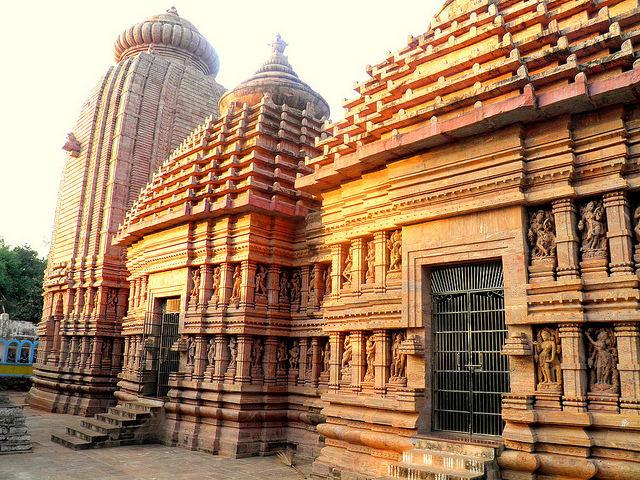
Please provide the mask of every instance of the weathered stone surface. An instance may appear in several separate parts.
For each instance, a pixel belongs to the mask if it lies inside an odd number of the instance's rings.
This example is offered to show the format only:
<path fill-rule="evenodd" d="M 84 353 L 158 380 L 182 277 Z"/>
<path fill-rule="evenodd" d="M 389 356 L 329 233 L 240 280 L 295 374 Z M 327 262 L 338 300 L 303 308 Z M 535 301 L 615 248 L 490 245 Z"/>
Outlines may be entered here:
<path fill-rule="evenodd" d="M 10 399 L 8 395 L 0 394 L 0 454 L 17 453 L 23 453 L 31 450 L 31 438 L 27 431 L 25 423 L 25 419 L 22 406 L 15 405 Z"/>

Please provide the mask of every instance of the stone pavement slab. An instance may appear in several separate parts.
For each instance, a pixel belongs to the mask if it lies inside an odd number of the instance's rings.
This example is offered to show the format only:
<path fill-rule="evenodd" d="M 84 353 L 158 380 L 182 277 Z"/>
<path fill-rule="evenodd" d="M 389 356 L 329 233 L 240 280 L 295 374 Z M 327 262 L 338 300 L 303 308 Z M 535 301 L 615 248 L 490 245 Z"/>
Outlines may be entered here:
<path fill-rule="evenodd" d="M 33 449 L 32 453 L 6 455 L 0 456 L 0 480 L 57 480 L 86 479 L 123 480 L 170 480 L 193 479 L 228 480 L 302 480 L 301 476 L 291 468 L 281 464 L 276 457 L 256 457 L 237 459 L 156 444 L 127 446 L 104 449 L 74 451 L 52 442 L 50 434 L 64 432 L 67 426 L 79 426 L 82 418 L 73 415 L 44 413 L 25 406 L 24 410 L 29 434 L 32 439 Z M 308 477 L 312 468 L 310 461 L 296 459 L 296 465 Z M 24 406 L 24 393 L 10 392 L 12 402 Z"/>

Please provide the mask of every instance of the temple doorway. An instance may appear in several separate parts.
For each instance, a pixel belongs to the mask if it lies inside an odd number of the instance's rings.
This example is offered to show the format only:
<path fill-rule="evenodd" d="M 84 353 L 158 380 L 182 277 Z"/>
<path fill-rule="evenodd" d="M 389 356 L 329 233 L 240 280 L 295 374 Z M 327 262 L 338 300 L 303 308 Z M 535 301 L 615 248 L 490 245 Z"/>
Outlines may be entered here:
<path fill-rule="evenodd" d="M 433 382 L 433 430 L 474 435 L 501 435 L 504 425 L 501 415 L 501 394 L 509 392 L 509 372 L 508 357 L 501 355 L 500 350 L 507 336 L 505 321 L 503 271 L 501 262 L 451 266 L 431 269 L 432 325 L 434 335 Z"/>

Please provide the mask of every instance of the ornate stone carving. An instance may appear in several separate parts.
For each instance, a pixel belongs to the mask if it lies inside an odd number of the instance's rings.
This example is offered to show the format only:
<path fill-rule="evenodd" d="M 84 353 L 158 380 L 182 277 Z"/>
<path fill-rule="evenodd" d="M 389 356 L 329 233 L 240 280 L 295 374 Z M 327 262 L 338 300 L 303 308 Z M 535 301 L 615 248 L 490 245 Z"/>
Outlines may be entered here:
<path fill-rule="evenodd" d="M 403 341 L 405 340 L 405 336 L 404 332 L 398 332 L 393 335 L 392 352 L 392 359 L 390 371 L 391 375 L 391 380 L 398 380 L 406 378 L 406 354 L 401 353 L 401 346 Z"/>
<path fill-rule="evenodd" d="M 387 247 L 390 252 L 390 263 L 388 271 L 390 272 L 397 271 L 401 271 L 402 259 L 402 230 L 395 230 L 391 235 L 387 243 Z"/>
<path fill-rule="evenodd" d="M 531 258 L 545 258 L 555 256 L 556 247 L 555 226 L 552 211 L 539 210 L 530 214 L 530 226 L 527 235 L 531 249 Z"/>
<path fill-rule="evenodd" d="M 289 282 L 287 272 L 283 269 L 280 276 L 279 285 L 279 301 L 281 304 L 287 302 L 289 299 Z"/>
<path fill-rule="evenodd" d="M 324 295 L 330 295 L 332 291 L 332 284 L 331 277 L 332 267 L 330 263 L 325 270 L 323 276 Z"/>
<path fill-rule="evenodd" d="M 227 372 L 236 368 L 237 360 L 237 340 L 235 336 L 232 336 L 229 341 L 228 348 L 229 348 L 230 358 L 229 366 L 228 367 Z"/>
<path fill-rule="evenodd" d="M 602 257 L 607 255 L 605 212 L 602 202 L 593 200 L 580 207 L 580 220 L 578 224 L 578 229 L 581 233 L 581 250 L 583 258 Z"/>
<path fill-rule="evenodd" d="M 351 284 L 353 263 L 352 248 L 349 249 L 347 256 L 345 260 L 344 265 L 342 272 L 342 276 L 345 284 Z"/>
<path fill-rule="evenodd" d="M 286 344 L 286 340 L 279 340 L 276 352 L 276 364 L 277 372 L 281 374 L 286 374 L 287 370 L 287 365 L 288 357 Z"/>
<path fill-rule="evenodd" d="M 254 338 L 252 343 L 251 358 L 251 368 L 252 376 L 256 377 L 262 375 L 262 362 L 264 349 L 263 342 L 261 338 Z"/>
<path fill-rule="evenodd" d="M 197 268 L 192 271 L 191 281 L 192 287 L 190 292 L 189 301 L 191 303 L 197 303 L 199 296 L 200 292 L 201 278 L 201 268 Z"/>
<path fill-rule="evenodd" d="M 376 344 L 374 335 L 372 334 L 367 338 L 366 343 L 365 349 L 366 361 L 366 370 L 364 378 L 364 381 L 375 381 L 375 370 L 374 366 L 376 350 Z"/>
<path fill-rule="evenodd" d="M 316 269 L 312 263 L 310 270 L 309 282 L 308 293 L 308 302 L 314 304 L 316 301 L 316 287 L 318 279 L 318 273 Z"/>
<path fill-rule="evenodd" d="M 635 238 L 636 236 L 636 241 L 640 242 L 640 205 L 638 205 L 634 211 L 633 218 L 634 228 Z"/>
<path fill-rule="evenodd" d="M 233 276 L 233 283 L 232 292 L 230 300 L 232 302 L 239 302 L 240 298 L 241 286 L 241 265 L 236 265 Z"/>
<path fill-rule="evenodd" d="M 267 293 L 266 280 L 268 271 L 266 267 L 262 265 L 258 265 L 256 270 L 255 277 L 255 295 L 266 295 Z"/>
<path fill-rule="evenodd" d="M 299 366 L 300 351 L 299 342 L 300 341 L 294 340 L 292 346 L 292 347 L 289 351 L 289 366 L 290 370 L 298 370 Z"/>
<path fill-rule="evenodd" d="M 295 269 L 292 274 L 290 285 L 290 300 L 291 304 L 295 304 L 300 303 L 301 297 L 301 275 L 299 269 Z"/>
<path fill-rule="evenodd" d="M 352 350 L 353 348 L 351 342 L 351 335 L 346 335 L 343 346 L 343 353 L 342 357 L 341 364 L 342 373 L 351 373 Z"/>
<path fill-rule="evenodd" d="M 118 298 L 118 290 L 115 288 L 109 288 L 107 292 L 107 310 L 110 310 L 114 312 L 116 311 L 119 299 Z"/>
<path fill-rule="evenodd" d="M 194 365 L 195 361 L 195 356 L 196 346 L 195 341 L 193 337 L 188 337 L 187 344 L 187 349 L 186 364 L 189 365 Z"/>
<path fill-rule="evenodd" d="M 589 381 L 590 391 L 594 393 L 618 394 L 619 390 L 619 375 L 617 370 L 618 356 L 616 338 L 612 328 L 590 328 L 584 333 L 589 343 L 587 365 L 589 369 Z"/>
<path fill-rule="evenodd" d="M 562 390 L 561 349 L 561 343 L 557 330 L 546 327 L 537 332 L 537 340 L 533 342 L 535 349 L 534 360 L 535 358 L 537 369 L 537 386 L 538 390 Z"/>
<path fill-rule="evenodd" d="M 216 266 L 213 270 L 212 291 L 213 296 L 215 296 L 219 297 L 220 293 L 221 273 L 221 268 L 220 266 Z"/>
<path fill-rule="evenodd" d="M 207 368 L 213 369 L 215 362 L 216 351 L 215 344 L 215 337 L 211 337 L 207 345 Z"/>
<path fill-rule="evenodd" d="M 368 242 L 367 243 L 367 249 L 365 258 L 366 268 L 365 279 L 366 283 L 375 283 L 375 245 L 373 240 Z"/>
<path fill-rule="evenodd" d="M 323 363 L 322 372 L 329 372 L 331 359 L 331 352 L 330 343 L 327 339 L 327 341 L 322 352 L 322 359 Z"/>
<path fill-rule="evenodd" d="M 312 339 L 308 337 L 307 341 L 306 358 L 306 371 L 311 372 L 313 367 L 313 350 Z"/>

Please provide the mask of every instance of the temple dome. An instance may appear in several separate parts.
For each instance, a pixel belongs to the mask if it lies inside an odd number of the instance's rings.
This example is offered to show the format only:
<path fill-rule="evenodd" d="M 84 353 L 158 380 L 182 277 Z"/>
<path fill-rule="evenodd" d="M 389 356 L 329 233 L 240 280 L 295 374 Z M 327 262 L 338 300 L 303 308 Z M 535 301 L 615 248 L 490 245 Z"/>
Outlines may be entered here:
<path fill-rule="evenodd" d="M 271 56 L 255 73 L 252 77 L 230 90 L 221 97 L 219 104 L 219 110 L 223 115 L 232 102 L 245 103 L 252 105 L 258 104 L 265 94 L 269 94 L 273 102 L 279 105 L 285 105 L 301 110 L 306 110 L 309 104 L 316 118 L 329 117 L 329 106 L 323 97 L 302 81 L 294 71 L 284 53 L 287 44 L 277 35 L 275 41 L 271 44 L 272 50 Z"/>
<path fill-rule="evenodd" d="M 217 75 L 219 68 L 219 58 L 216 51 L 192 23 L 179 16 L 176 8 L 172 7 L 166 13 L 152 16 L 122 32 L 114 43 L 114 57 L 117 62 L 133 56 L 143 51 L 148 51 L 182 60 L 185 63 L 201 70 L 206 74 Z"/>

